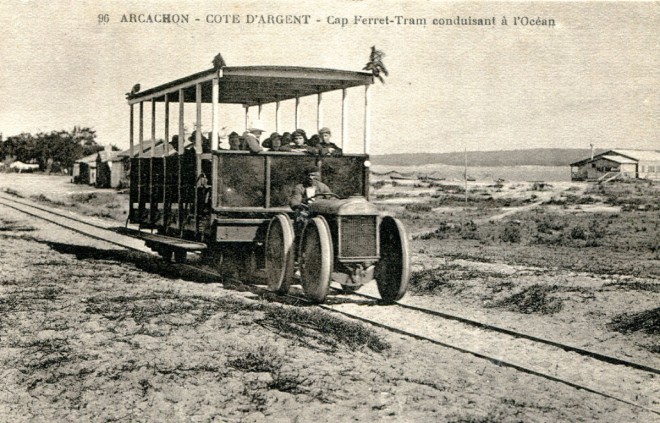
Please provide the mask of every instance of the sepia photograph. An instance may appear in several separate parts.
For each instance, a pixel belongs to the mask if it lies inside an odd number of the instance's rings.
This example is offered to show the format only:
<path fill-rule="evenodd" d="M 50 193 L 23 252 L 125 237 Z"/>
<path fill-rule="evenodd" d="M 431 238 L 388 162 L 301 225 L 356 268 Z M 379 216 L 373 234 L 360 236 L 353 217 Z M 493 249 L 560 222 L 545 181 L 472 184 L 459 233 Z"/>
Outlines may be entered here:
<path fill-rule="evenodd" d="M 137 1 L 7 0 L 0 4 L 0 407 L 0 422 L 447 422 L 451 423 L 586 422 L 660 422 L 660 7 L 658 2 L 576 1 L 305 0 Z"/>

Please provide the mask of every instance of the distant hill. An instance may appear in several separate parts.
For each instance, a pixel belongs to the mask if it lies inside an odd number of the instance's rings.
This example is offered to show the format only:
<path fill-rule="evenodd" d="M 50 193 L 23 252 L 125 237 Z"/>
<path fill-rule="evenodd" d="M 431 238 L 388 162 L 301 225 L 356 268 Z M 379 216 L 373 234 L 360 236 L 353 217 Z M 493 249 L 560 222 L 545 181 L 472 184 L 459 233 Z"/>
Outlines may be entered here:
<path fill-rule="evenodd" d="M 544 149 L 507 150 L 493 151 L 477 151 L 467 152 L 468 167 L 492 167 L 515 166 L 565 166 L 582 159 L 589 157 L 591 153 L 591 149 L 573 149 L 550 148 Z M 418 153 L 375 155 L 370 156 L 372 164 L 387 166 L 410 166 L 432 164 L 443 164 L 455 166 L 463 166 L 465 161 L 465 152 L 453 152 L 451 153 Z M 608 150 L 602 149 L 596 149 L 595 155 Z"/>

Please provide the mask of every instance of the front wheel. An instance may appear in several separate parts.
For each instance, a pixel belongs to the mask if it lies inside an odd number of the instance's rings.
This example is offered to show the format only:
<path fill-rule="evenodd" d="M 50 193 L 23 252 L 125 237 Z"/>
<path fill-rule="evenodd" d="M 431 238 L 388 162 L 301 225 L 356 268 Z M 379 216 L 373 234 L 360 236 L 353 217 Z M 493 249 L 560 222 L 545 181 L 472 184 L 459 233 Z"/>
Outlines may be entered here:
<path fill-rule="evenodd" d="M 311 300 L 320 303 L 324 301 L 329 289 L 331 273 L 334 259 L 332 241 L 329 228 L 327 223 L 323 217 L 319 216 L 308 221 L 303 230 L 299 261 L 300 263 L 301 283 L 306 296 Z"/>
<path fill-rule="evenodd" d="M 375 268 L 375 276 L 377 283 L 379 292 L 383 301 L 389 303 L 399 300 L 405 295 L 408 285 L 410 274 L 409 251 L 407 235 L 404 226 L 399 220 L 389 216 L 385 216 L 382 220 L 379 228 L 380 242 L 380 252 L 381 258 Z"/>

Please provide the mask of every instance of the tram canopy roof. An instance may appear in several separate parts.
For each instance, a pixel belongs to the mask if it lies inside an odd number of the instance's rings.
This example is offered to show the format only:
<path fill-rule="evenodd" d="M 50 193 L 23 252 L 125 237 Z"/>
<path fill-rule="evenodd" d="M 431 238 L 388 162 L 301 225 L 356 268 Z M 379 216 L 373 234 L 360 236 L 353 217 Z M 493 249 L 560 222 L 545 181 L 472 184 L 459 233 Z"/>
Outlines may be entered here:
<path fill-rule="evenodd" d="M 301 97 L 330 91 L 373 83 L 373 76 L 369 72 L 286 66 L 241 66 L 239 67 L 224 67 L 219 70 L 211 69 L 174 80 L 129 96 L 128 103 L 133 104 L 153 99 L 158 102 L 164 102 L 166 93 L 169 102 L 179 102 L 179 89 L 183 89 L 184 102 L 196 102 L 196 83 L 201 85 L 201 102 L 210 103 L 212 99 L 212 80 L 217 77 L 219 81 L 219 102 L 252 106 Z"/>

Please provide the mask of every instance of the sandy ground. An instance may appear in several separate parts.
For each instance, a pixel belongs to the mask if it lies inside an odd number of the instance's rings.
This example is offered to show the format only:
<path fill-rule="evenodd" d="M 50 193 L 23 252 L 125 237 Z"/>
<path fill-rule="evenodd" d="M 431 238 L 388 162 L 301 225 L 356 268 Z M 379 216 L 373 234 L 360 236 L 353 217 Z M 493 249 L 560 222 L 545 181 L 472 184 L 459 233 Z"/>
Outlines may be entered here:
<path fill-rule="evenodd" d="M 372 328 L 354 327 L 351 322 L 304 307 L 288 304 L 276 297 L 258 297 L 253 292 L 186 274 L 148 255 L 128 252 L 34 220 L 10 209 L 0 208 L 0 380 L 0 421 L 274 421 L 291 422 L 326 421 L 440 421 L 457 422 L 654 421 L 656 416 L 630 406 L 510 369 L 461 353 Z M 622 310 L 643 310 L 659 303 L 657 291 L 622 291 L 616 283 L 658 281 L 613 276 L 609 279 L 584 273 L 434 256 L 425 245 L 413 243 L 413 271 L 447 265 L 451 284 L 433 295 L 409 295 L 405 301 L 431 306 L 531 333 L 554 336 L 558 340 L 658 366 L 658 355 L 645 347 L 657 342 L 657 337 L 637 333 L 625 335 L 606 329 L 607 318 Z M 560 313 L 528 315 L 486 306 L 510 290 L 542 281 L 573 286 Z M 0 175 L 0 186 L 66 196 L 70 189 L 63 179 L 47 188 L 26 176 L 19 184 Z M 382 313 L 392 313 L 390 307 L 382 307 Z"/>

